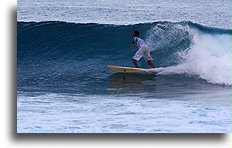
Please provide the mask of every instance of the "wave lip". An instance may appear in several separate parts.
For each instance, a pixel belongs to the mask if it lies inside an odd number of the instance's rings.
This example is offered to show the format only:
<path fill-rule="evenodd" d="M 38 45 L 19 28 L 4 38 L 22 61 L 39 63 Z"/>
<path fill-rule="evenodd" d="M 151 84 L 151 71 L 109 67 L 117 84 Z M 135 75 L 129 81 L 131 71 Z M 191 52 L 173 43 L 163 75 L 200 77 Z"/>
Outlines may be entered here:
<path fill-rule="evenodd" d="M 231 35 L 224 33 L 216 33 L 214 32 L 210 33 L 206 33 L 201 31 L 194 28 L 189 31 L 192 37 L 191 39 L 191 43 L 190 47 L 186 50 L 177 52 L 182 61 L 182 62 L 178 63 L 177 65 L 165 68 L 160 74 L 180 74 L 197 75 L 198 77 L 208 81 L 209 83 L 227 85 L 231 86 L 232 82 L 231 72 L 232 73 L 231 66 L 232 68 L 231 59 Z"/>

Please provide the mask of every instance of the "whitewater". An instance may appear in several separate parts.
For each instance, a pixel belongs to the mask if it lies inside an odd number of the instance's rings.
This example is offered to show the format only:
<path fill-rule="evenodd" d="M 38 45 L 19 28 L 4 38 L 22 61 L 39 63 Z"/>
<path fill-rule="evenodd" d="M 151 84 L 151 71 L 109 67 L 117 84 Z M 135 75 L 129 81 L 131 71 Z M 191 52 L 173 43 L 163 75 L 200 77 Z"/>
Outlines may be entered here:
<path fill-rule="evenodd" d="M 180 62 L 176 65 L 163 68 L 162 67 L 153 70 L 151 69 L 146 71 L 158 71 L 160 75 L 175 74 L 186 74 L 190 76 L 197 76 L 213 84 L 230 85 L 232 84 L 232 79 L 231 75 L 232 71 L 231 54 L 232 41 L 231 30 L 226 31 L 214 28 L 209 28 L 201 26 L 194 28 L 190 28 L 190 26 L 176 24 L 175 28 L 165 24 L 163 25 L 158 25 L 150 30 L 147 36 L 147 41 L 152 49 L 164 50 L 162 47 L 168 48 L 169 44 L 173 44 L 174 39 L 176 43 L 180 38 L 184 38 L 187 32 L 191 42 L 189 47 L 183 50 L 177 52 L 172 54 L 176 54 Z M 180 31 L 182 32 L 182 36 L 177 36 Z M 154 53 L 157 51 L 155 50 Z"/>
<path fill-rule="evenodd" d="M 155 1 L 147 0 L 129 1 L 117 0 L 113 1 L 99 0 L 94 1 L 90 0 L 81 1 L 77 0 L 49 0 L 45 1 L 37 0 L 32 1 L 20 0 L 17 7 L 17 133 L 231 133 L 231 100 L 232 68 L 231 56 L 232 48 L 231 11 L 231 1 L 225 0 L 207 0 L 187 1 L 179 0 Z M 142 37 L 150 47 L 153 61 L 159 68 L 152 69 L 143 58 L 138 62 L 140 67 L 147 69 L 148 74 L 122 74 L 111 71 L 106 65 L 133 67 L 131 59 L 138 49 L 130 49 L 132 30 L 139 30 Z M 159 72 L 155 75 L 149 73 L 154 70 Z"/>

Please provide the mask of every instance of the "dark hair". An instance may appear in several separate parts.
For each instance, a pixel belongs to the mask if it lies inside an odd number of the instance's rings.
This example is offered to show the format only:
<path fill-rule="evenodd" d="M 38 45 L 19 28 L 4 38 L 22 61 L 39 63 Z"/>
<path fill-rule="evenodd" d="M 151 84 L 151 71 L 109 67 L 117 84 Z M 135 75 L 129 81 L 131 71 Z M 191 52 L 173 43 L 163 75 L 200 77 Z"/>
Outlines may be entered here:
<path fill-rule="evenodd" d="M 135 36 L 138 37 L 139 37 L 140 33 L 139 31 L 135 30 L 134 29 Z"/>

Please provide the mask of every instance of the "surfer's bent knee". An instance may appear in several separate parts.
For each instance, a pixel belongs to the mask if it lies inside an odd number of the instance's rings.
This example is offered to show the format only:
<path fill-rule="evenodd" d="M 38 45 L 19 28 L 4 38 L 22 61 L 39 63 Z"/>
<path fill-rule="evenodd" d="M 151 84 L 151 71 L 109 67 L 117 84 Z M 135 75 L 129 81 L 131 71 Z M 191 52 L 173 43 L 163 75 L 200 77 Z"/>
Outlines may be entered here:
<path fill-rule="evenodd" d="M 132 57 L 132 61 L 139 61 L 137 60 L 133 58 Z"/>

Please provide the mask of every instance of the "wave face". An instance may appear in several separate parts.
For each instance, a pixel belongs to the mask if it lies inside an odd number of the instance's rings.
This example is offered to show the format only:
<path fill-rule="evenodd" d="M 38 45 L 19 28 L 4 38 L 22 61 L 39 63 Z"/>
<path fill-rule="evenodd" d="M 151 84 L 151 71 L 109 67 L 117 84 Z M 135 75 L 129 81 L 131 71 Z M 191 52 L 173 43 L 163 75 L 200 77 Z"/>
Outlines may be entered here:
<path fill-rule="evenodd" d="M 231 44 L 232 30 L 212 28 L 189 22 L 180 22 L 176 23 L 168 22 L 159 22 L 131 25 L 117 25 L 95 24 L 80 24 L 61 22 L 17 22 L 18 46 L 17 58 L 18 68 L 18 83 L 22 83 L 27 84 L 26 80 L 33 78 L 33 83 L 37 83 L 38 80 L 42 79 L 47 81 L 51 78 L 59 77 L 67 82 L 72 80 L 67 78 L 76 77 L 81 78 L 82 76 L 97 77 L 107 75 L 110 73 L 106 67 L 107 64 L 125 66 L 132 66 L 131 58 L 137 49 L 128 49 L 131 42 L 131 34 L 133 30 L 140 30 L 142 36 L 150 46 L 152 56 L 156 65 L 162 69 L 159 74 L 164 75 L 170 75 L 183 74 L 192 77 L 197 77 L 213 84 L 231 85 L 232 81 L 231 74 Z M 140 67 L 149 68 L 144 60 L 139 61 Z"/>

